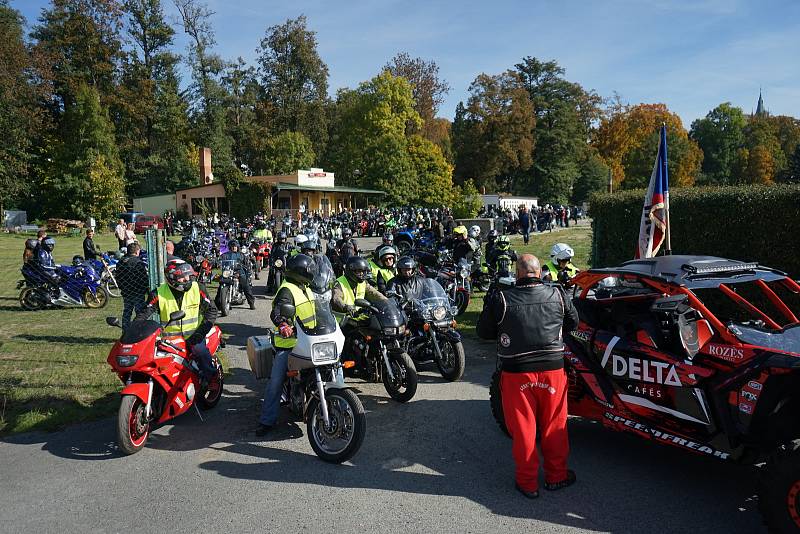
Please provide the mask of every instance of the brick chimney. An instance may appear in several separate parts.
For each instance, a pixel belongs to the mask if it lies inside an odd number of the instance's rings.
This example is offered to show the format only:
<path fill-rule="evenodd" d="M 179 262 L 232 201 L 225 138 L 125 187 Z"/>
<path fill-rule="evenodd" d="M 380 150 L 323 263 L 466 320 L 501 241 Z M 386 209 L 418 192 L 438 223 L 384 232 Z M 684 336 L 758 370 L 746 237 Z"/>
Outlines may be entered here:
<path fill-rule="evenodd" d="M 201 184 L 209 184 L 213 182 L 211 159 L 211 149 L 207 147 L 202 147 L 199 152 L 200 181 Z"/>

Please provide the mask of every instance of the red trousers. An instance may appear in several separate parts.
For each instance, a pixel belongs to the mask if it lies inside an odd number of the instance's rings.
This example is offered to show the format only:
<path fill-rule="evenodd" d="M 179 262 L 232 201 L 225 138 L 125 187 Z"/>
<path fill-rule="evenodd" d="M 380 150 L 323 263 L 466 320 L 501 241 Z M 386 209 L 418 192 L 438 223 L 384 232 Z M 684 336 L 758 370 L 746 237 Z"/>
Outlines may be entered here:
<path fill-rule="evenodd" d="M 562 368 L 558 370 L 522 373 L 501 372 L 501 392 L 505 422 L 513 440 L 512 452 L 516 468 L 516 482 L 525 491 L 536 491 L 538 487 L 539 458 L 536 443 L 538 433 L 542 451 L 545 476 L 546 482 L 557 483 L 567 478 L 567 460 L 569 452 L 568 434 L 566 429 L 567 413 L 567 388 L 566 373 Z"/>

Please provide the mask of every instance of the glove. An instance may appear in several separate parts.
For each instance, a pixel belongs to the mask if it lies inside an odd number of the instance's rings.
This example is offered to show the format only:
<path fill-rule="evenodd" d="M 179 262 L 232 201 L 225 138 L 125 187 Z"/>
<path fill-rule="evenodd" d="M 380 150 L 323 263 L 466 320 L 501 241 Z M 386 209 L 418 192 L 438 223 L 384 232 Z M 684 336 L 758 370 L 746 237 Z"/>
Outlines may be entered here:
<path fill-rule="evenodd" d="M 294 330 L 292 326 L 291 326 L 287 323 L 284 322 L 279 325 L 279 331 L 280 335 L 284 338 L 289 338 L 293 336 Z"/>
<path fill-rule="evenodd" d="M 192 346 L 201 342 L 202 338 L 196 334 L 192 334 L 190 337 L 185 340 L 188 346 Z"/>
<path fill-rule="evenodd" d="M 348 305 L 346 311 L 347 314 L 352 317 L 355 317 L 358 312 L 358 308 L 352 305 Z"/>

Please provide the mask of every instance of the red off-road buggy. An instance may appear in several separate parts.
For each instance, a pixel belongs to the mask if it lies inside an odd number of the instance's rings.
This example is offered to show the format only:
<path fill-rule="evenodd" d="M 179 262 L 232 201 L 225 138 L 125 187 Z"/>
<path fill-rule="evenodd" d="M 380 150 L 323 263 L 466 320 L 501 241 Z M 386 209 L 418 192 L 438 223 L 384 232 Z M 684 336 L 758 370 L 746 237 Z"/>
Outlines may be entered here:
<path fill-rule="evenodd" d="M 781 532 L 800 531 L 800 443 L 800 354 L 800 285 L 781 272 L 757 264 L 704 256 L 667 256 L 650 259 L 629 261 L 616 268 L 587 270 L 574 278 L 574 301 L 581 319 L 579 326 L 564 337 L 568 349 L 565 354 L 569 385 L 569 414 L 601 421 L 606 427 L 716 458 L 756 464 L 766 462 L 759 472 L 759 506 L 768 528 Z M 505 431 L 497 372 L 490 390 L 493 414 Z"/>

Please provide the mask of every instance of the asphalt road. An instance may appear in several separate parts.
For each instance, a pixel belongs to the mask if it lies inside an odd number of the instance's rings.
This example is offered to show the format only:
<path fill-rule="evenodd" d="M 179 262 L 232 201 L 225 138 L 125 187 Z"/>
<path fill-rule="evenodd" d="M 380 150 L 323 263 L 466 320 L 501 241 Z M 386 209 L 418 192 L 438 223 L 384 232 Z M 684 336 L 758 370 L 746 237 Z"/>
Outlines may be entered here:
<path fill-rule="evenodd" d="M 494 367 L 493 345 L 467 341 L 467 368 L 462 382 L 446 383 L 433 368 L 422 368 L 418 395 L 406 405 L 391 401 L 381 385 L 352 382 L 367 410 L 367 436 L 361 449 L 351 462 L 336 467 L 318 460 L 311 449 L 303 425 L 285 422 L 265 442 L 253 434 L 264 385 L 252 379 L 244 348 L 247 337 L 262 332 L 268 322 L 269 301 L 263 294 L 263 279 L 257 283 L 257 310 L 237 308 L 221 322 L 228 339 L 227 353 L 232 367 L 221 403 L 201 421 L 193 410 L 153 433 L 145 450 L 129 458 L 120 454 L 115 446 L 115 421 L 111 419 L 75 426 L 58 433 L 34 433 L 14 436 L 0 443 L 0 532 L 46 533 L 51 532 L 301 532 L 702 532 L 753 533 L 762 531 L 751 470 L 609 432 L 593 422 L 570 419 L 571 466 L 578 474 L 578 484 L 529 502 L 514 490 L 510 440 L 497 429 L 488 405 L 488 382 Z"/>

